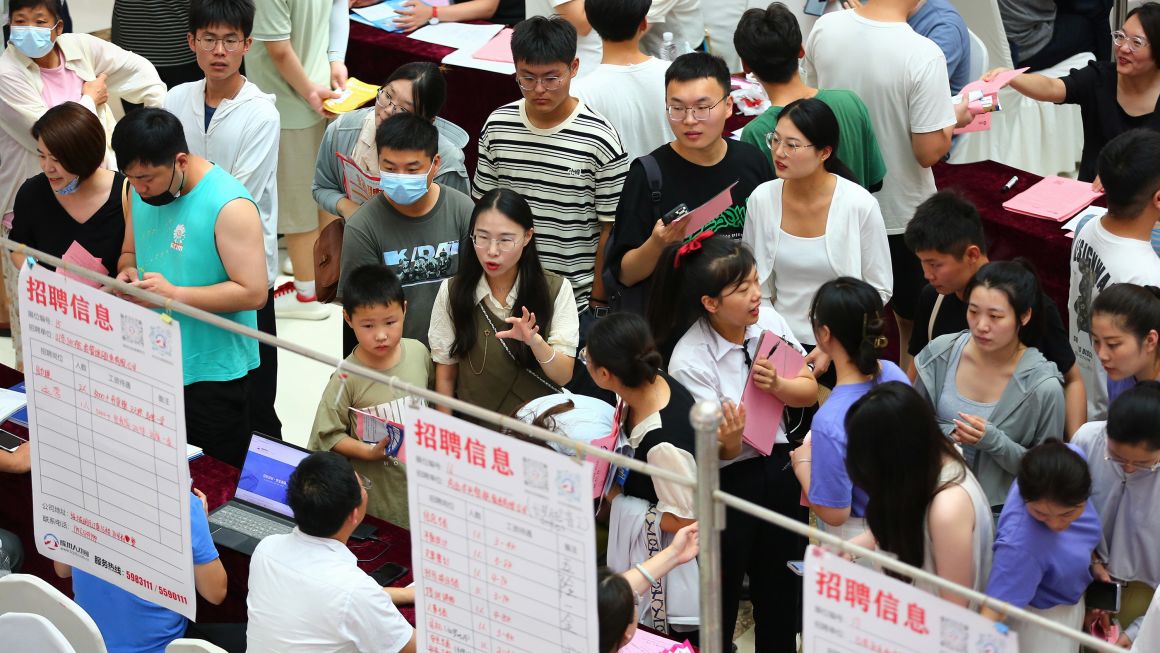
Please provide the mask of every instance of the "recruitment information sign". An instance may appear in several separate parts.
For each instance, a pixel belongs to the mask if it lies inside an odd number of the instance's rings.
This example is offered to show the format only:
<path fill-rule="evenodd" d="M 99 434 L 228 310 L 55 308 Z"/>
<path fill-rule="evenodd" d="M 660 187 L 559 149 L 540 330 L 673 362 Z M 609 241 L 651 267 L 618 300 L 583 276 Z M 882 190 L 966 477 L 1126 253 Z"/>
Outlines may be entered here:
<path fill-rule="evenodd" d="M 181 341 L 177 322 L 39 266 L 24 266 L 19 279 L 21 325 L 31 445 L 36 545 L 40 554 L 88 572 L 152 602 L 195 618 L 195 597 L 190 528 L 189 476 L 186 458 Z"/>
<path fill-rule="evenodd" d="M 863 566 L 850 562 L 819 547 L 810 546 L 805 554 L 804 601 L 802 648 L 813 653 L 1010 653 L 1018 652 L 1016 633 L 1001 633 L 996 624 L 975 612 L 951 603 L 915 587 Z"/>
<path fill-rule="evenodd" d="M 427 408 L 407 412 L 408 466 L 407 475 L 416 595 L 416 622 L 420 650 L 432 653 L 597 653 L 596 574 L 592 501 L 592 465 L 507 436 Z"/>

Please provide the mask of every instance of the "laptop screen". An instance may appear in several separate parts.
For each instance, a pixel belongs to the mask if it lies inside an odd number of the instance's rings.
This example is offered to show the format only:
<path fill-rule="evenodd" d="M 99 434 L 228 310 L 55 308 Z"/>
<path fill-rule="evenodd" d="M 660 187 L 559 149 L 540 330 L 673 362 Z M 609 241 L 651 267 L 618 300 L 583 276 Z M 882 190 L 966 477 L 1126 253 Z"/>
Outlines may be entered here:
<path fill-rule="evenodd" d="M 293 519 L 292 511 L 285 501 L 289 478 L 299 462 L 310 452 L 289 444 L 255 433 L 252 437 L 235 493 L 235 498 Z"/>

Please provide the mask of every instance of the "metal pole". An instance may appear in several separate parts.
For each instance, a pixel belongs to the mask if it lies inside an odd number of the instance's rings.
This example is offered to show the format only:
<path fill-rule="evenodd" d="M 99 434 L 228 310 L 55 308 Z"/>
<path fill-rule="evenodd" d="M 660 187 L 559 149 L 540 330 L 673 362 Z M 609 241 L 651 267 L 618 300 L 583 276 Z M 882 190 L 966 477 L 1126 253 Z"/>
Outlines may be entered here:
<path fill-rule="evenodd" d="M 696 510 L 699 523 L 699 569 L 700 591 L 699 602 L 700 624 L 700 642 L 699 650 L 703 653 L 726 653 L 722 650 L 720 578 L 720 530 L 724 527 L 722 515 L 717 511 L 724 507 L 716 503 L 714 495 L 719 485 L 718 452 L 718 428 L 722 419 L 721 407 L 717 402 L 700 401 L 690 410 L 690 422 L 696 432 L 696 457 L 697 463 Z"/>

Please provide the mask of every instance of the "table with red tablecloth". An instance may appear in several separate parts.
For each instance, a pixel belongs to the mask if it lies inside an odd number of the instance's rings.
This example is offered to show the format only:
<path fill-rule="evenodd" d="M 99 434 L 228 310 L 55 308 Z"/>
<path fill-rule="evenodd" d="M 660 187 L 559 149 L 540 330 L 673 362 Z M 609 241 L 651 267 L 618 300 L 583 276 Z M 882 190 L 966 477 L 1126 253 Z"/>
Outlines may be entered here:
<path fill-rule="evenodd" d="M 71 596 L 71 580 L 56 577 L 51 560 L 40 555 L 35 548 L 33 525 L 32 474 L 0 474 L 0 526 L 17 534 L 25 549 L 25 561 L 21 572 L 36 575 Z M 377 528 L 375 539 L 362 542 L 352 540 L 347 545 L 360 561 L 359 567 L 369 572 L 388 561 L 408 567 L 408 572 L 395 582 L 394 586 L 405 586 L 412 581 L 410 532 L 368 515 L 364 522 Z M 246 621 L 246 602 L 250 557 L 228 549 L 219 548 L 220 557 L 228 576 L 227 597 L 221 605 L 211 605 L 198 596 L 197 620 L 202 623 L 240 623 Z M 232 498 L 240 473 L 238 469 L 207 455 L 190 462 L 190 472 L 194 487 L 205 493 L 211 511 Z M 23 374 L 0 364 L 0 387 L 9 387 L 23 380 Z M 28 429 L 7 421 L 2 427 L 22 437 L 28 437 Z M 409 621 L 414 622 L 414 609 L 406 606 L 399 609 Z"/>

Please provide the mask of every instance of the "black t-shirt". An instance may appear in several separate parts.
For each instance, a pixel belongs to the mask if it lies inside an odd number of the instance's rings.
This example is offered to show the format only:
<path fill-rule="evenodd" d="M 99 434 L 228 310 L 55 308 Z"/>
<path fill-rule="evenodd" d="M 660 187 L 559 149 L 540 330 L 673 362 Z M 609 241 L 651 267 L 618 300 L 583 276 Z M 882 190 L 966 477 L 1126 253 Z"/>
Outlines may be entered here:
<path fill-rule="evenodd" d="M 1062 322 L 1056 303 L 1041 291 L 1040 301 L 1044 307 L 1043 334 L 1032 344 L 1065 375 L 1075 363 L 1075 357 L 1070 345 L 1066 329 Z M 908 347 L 909 355 L 916 356 L 928 343 L 928 330 L 933 309 L 938 293 L 928 283 L 922 290 L 919 297 L 913 329 Z M 968 329 L 966 304 L 953 293 L 944 297 L 934 322 L 933 337 L 952 333 L 957 333 Z"/>
<path fill-rule="evenodd" d="M 497 8 L 493 15 L 489 20 L 494 23 L 513 26 L 525 19 L 525 0 L 499 0 Z M 467 0 L 455 0 L 457 4 Z"/>
<path fill-rule="evenodd" d="M 111 277 L 117 275 L 117 262 L 122 250 L 125 228 L 120 192 L 125 178 L 116 172 L 107 201 L 85 223 L 79 223 L 62 207 L 50 185 L 45 174 L 41 173 L 25 181 L 16 195 L 13 212 L 13 224 L 10 234 L 11 239 L 61 258 L 75 240 L 103 263 Z"/>
<path fill-rule="evenodd" d="M 674 151 L 670 144 L 663 145 L 651 153 L 658 163 L 662 178 L 661 200 L 658 206 L 653 203 L 646 173 L 639 159 L 632 162 L 622 190 L 605 265 L 615 275 L 619 278 L 621 261 L 626 253 L 641 246 L 649 237 L 657 219 L 683 202 L 691 211 L 708 201 L 735 182 L 731 192 L 733 204 L 705 227 L 740 240 L 746 216 L 746 202 L 756 186 L 774 178 L 772 164 L 757 148 L 745 143 L 726 139 L 727 149 L 725 157 L 714 166 L 708 167 L 689 162 Z M 652 282 L 648 278 L 629 289 L 634 294 L 646 294 Z"/>
<path fill-rule="evenodd" d="M 1083 181 L 1093 181 L 1097 174 L 1097 157 L 1106 143 L 1123 132 L 1135 128 L 1148 128 L 1160 132 L 1160 99 L 1152 113 L 1130 117 L 1117 102 L 1117 75 L 1114 61 L 1092 61 L 1084 68 L 1072 69 L 1068 76 L 1062 78 L 1066 92 L 1064 103 L 1080 105 L 1084 132 L 1084 143 L 1078 178 Z"/>
<path fill-rule="evenodd" d="M 695 455 L 696 432 L 691 425 L 689 415 L 696 400 L 686 388 L 662 370 L 659 374 L 670 386 L 670 399 L 668 404 L 659 411 L 662 426 L 646 434 L 634 452 L 634 458 L 646 463 L 648 453 L 653 447 L 666 442 Z M 655 503 L 659 500 L 651 477 L 642 473 L 629 471 L 622 490 L 627 495 L 645 499 L 651 503 Z"/>

